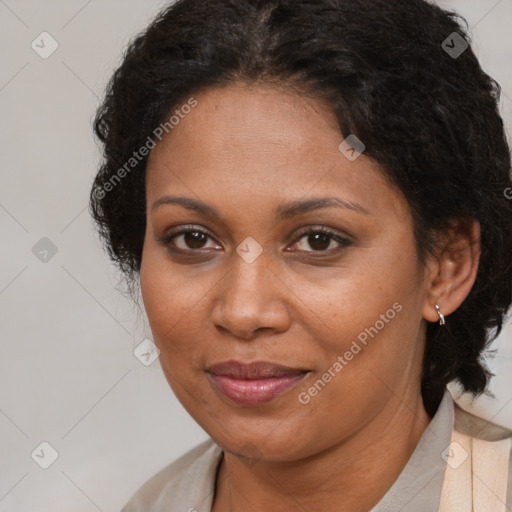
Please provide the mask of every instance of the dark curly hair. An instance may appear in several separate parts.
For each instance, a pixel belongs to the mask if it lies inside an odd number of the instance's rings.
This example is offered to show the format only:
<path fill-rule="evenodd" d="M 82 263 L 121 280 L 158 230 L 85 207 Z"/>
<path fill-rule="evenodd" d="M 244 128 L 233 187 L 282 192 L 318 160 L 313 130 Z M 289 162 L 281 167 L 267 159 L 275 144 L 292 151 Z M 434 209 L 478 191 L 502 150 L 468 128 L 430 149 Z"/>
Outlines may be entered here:
<path fill-rule="evenodd" d="M 147 151 L 134 152 L 155 140 L 156 129 L 194 92 L 239 81 L 274 84 L 327 102 L 337 115 L 341 135 L 355 134 L 366 145 L 365 154 L 378 163 L 387 177 L 402 191 L 412 210 L 418 253 L 423 264 L 428 254 L 435 254 L 437 235 L 454 219 L 479 221 L 481 226 L 481 257 L 476 281 L 466 300 L 449 318 L 446 326 L 428 323 L 422 378 L 422 392 L 427 411 L 432 412 L 449 382 L 456 379 L 465 390 L 477 395 L 485 391 L 491 375 L 480 355 L 500 331 L 512 298 L 512 215 L 510 154 L 498 105 L 501 87 L 482 70 L 471 48 L 465 18 L 422 0 L 179 0 L 162 11 L 144 32 L 131 41 L 119 68 L 115 71 L 95 120 L 95 132 L 104 148 L 104 158 L 91 190 L 90 210 L 109 255 L 131 283 L 140 271 L 146 217 L 145 178 Z"/>

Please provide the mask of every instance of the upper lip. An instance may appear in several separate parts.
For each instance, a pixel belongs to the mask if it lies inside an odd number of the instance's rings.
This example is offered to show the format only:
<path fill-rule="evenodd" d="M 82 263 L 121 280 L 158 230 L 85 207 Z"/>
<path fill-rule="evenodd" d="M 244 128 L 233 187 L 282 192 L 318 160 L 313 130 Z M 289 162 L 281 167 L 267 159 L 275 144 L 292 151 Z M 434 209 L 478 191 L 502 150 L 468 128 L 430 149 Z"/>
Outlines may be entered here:
<path fill-rule="evenodd" d="M 264 361 L 257 361 L 249 363 L 244 363 L 237 361 L 231 360 L 208 366 L 207 371 L 216 375 L 220 375 L 238 379 L 243 379 L 274 378 L 288 376 L 298 375 L 308 370 L 299 369 Z"/>

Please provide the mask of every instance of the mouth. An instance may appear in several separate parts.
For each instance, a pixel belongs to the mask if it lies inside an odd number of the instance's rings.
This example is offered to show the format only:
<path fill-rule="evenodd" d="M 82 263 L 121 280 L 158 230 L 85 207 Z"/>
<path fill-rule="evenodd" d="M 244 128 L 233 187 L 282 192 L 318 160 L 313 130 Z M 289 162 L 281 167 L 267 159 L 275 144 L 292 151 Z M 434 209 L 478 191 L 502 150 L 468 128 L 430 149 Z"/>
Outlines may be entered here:
<path fill-rule="evenodd" d="M 259 361 L 246 364 L 236 361 L 229 361 L 216 364 L 207 368 L 207 374 L 215 390 L 235 404 L 243 406 L 255 406 L 264 404 L 273 400 L 295 387 L 307 374 L 310 370 L 298 369 L 263 361 Z"/>

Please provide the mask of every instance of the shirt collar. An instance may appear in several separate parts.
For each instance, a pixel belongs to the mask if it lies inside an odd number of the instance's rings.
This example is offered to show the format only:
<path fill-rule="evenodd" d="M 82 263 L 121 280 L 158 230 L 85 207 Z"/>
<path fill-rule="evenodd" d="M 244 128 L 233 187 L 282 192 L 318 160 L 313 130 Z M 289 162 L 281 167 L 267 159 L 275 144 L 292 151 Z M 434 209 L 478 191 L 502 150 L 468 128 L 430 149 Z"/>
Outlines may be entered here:
<path fill-rule="evenodd" d="M 443 454 L 450 444 L 454 422 L 454 402 L 450 393 L 447 389 L 434 416 L 424 432 L 418 444 L 398 478 L 380 501 L 370 512 L 404 512 L 411 511 L 434 512 L 438 511 L 446 463 L 443 458 Z"/>
<path fill-rule="evenodd" d="M 398 478 L 380 501 L 370 512 L 407 512 L 411 511 L 434 512 L 438 511 L 446 463 L 443 458 L 443 454 L 450 444 L 454 422 L 454 402 L 450 392 L 446 390 L 435 414 L 423 434 L 413 453 Z M 215 487 L 216 476 L 223 454 L 222 450 L 213 442 L 207 457 L 209 464 L 207 474 L 215 476 L 203 481 L 203 485 L 196 489 L 196 507 L 198 511 L 211 509 Z M 196 483 L 202 481 L 197 478 Z"/>

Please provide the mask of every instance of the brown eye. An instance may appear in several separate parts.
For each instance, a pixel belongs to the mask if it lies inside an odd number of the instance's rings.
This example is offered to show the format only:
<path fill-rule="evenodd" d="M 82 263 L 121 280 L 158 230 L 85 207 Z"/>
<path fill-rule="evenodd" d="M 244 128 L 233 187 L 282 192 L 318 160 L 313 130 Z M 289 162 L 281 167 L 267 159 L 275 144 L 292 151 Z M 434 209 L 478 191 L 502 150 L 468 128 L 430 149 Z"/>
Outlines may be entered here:
<path fill-rule="evenodd" d="M 331 240 L 330 236 L 323 233 L 312 234 L 308 235 L 307 240 L 308 244 L 315 250 L 324 250 L 328 248 L 330 244 Z"/>
<path fill-rule="evenodd" d="M 310 230 L 302 233 L 295 243 L 299 251 L 310 252 L 333 252 L 348 246 L 352 243 L 346 238 L 342 237 L 338 234 L 324 228 L 322 229 Z M 333 241 L 334 243 L 334 247 L 332 247 Z M 308 250 L 309 246 L 312 250 Z"/>
<path fill-rule="evenodd" d="M 204 244 L 208 237 L 205 233 L 198 231 L 189 231 L 182 234 L 184 243 L 190 248 L 202 248 Z"/>
<path fill-rule="evenodd" d="M 209 239 L 213 240 L 211 236 L 205 231 L 195 228 L 190 228 L 186 229 L 183 229 L 177 232 L 167 234 L 164 237 L 157 239 L 171 250 L 176 250 L 185 252 L 189 251 L 190 252 L 198 251 L 202 249 L 209 249 L 206 245 Z M 219 246 L 217 245 L 211 248 L 216 248 Z"/>

